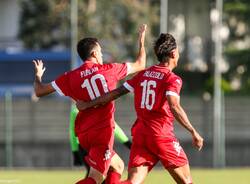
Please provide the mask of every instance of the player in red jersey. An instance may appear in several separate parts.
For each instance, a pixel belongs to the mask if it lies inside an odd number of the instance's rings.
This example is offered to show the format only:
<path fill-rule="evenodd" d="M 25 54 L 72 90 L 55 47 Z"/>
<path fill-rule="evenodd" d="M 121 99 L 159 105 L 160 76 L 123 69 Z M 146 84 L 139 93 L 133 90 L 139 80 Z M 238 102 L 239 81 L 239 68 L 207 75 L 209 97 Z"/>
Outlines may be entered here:
<path fill-rule="evenodd" d="M 67 72 L 56 79 L 56 80 L 49 84 L 42 84 L 42 77 L 45 69 L 41 60 L 33 61 L 35 66 L 35 77 L 34 88 L 37 96 L 43 96 L 57 91 L 61 95 L 67 96 L 75 100 L 92 100 L 101 95 L 115 89 L 117 82 L 125 77 L 129 74 L 137 72 L 145 68 L 146 55 L 144 45 L 146 25 L 141 25 L 139 32 L 139 53 L 135 62 L 133 63 L 126 63 L 120 64 L 116 63 L 110 64 L 103 64 L 101 47 L 96 38 L 86 38 L 79 41 L 77 47 L 78 54 L 84 62 L 80 67 L 72 71 Z M 97 108 L 91 108 L 87 110 L 80 111 L 77 116 L 75 122 L 75 131 L 81 146 L 89 152 L 85 159 L 91 167 L 89 177 L 76 183 L 79 184 L 100 184 L 105 177 L 110 165 L 112 169 L 105 182 L 108 183 L 115 179 L 119 180 L 124 167 L 123 161 L 121 159 L 113 150 L 114 137 L 114 103 L 111 102 Z"/>
<path fill-rule="evenodd" d="M 182 79 L 171 71 L 177 66 L 179 55 L 177 44 L 173 36 L 169 34 L 161 34 L 155 43 L 154 50 L 159 62 L 159 64 L 150 67 L 140 72 L 130 80 L 126 81 L 122 86 L 103 96 L 89 102 L 78 102 L 77 105 L 79 109 L 83 109 L 97 105 L 106 103 L 119 97 L 129 92 L 134 92 L 134 104 L 138 118 L 132 128 L 132 135 L 133 137 L 130 155 L 128 180 L 120 182 L 124 184 L 139 184 L 143 182 L 147 174 L 159 160 L 178 184 L 191 184 L 192 182 L 188 160 L 186 155 L 174 133 L 174 125 L 173 127 L 174 118 L 186 129 L 191 133 L 194 145 L 200 150 L 203 145 L 203 139 L 191 124 L 185 112 L 180 104 L 180 92 L 182 85 Z"/>

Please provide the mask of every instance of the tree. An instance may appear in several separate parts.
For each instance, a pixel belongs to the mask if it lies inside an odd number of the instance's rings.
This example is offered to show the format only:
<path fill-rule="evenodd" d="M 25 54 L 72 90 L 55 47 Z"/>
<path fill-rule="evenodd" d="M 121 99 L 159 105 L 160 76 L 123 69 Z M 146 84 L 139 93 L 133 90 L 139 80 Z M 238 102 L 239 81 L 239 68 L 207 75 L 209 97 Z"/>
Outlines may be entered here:
<path fill-rule="evenodd" d="M 226 0 L 224 6 L 225 20 L 230 30 L 230 35 L 225 48 L 225 54 L 230 64 L 230 69 L 226 76 L 229 80 L 234 81 L 238 81 L 239 86 L 236 85 L 235 89 L 244 93 L 249 94 L 250 90 L 250 32 L 249 28 L 250 22 L 250 1 L 246 0 Z"/>
<path fill-rule="evenodd" d="M 21 7 L 22 11 L 21 15 L 19 36 L 24 43 L 25 47 L 29 49 L 48 49 L 59 45 L 62 46 L 69 46 L 69 20 L 68 15 L 69 11 L 68 10 L 60 12 L 56 10 L 57 5 L 56 1 L 44 0 L 38 0 L 34 1 L 26 0 L 21 0 Z"/>
<path fill-rule="evenodd" d="M 78 0 L 78 26 L 79 32 L 78 39 L 89 36 L 97 37 L 100 40 L 105 52 L 109 51 L 114 57 L 120 60 L 123 59 L 135 58 L 137 50 L 137 34 L 139 25 L 143 23 L 147 23 L 148 27 L 146 43 L 149 46 L 150 50 L 147 54 L 149 60 L 153 57 L 151 45 L 153 41 L 154 35 L 157 35 L 159 31 L 158 27 L 159 23 L 159 3 L 152 0 L 98 0 Z M 65 47 L 69 47 L 70 35 L 70 21 L 69 17 L 70 13 L 70 0 L 38 0 L 34 1 L 28 0 L 23 0 L 21 4 L 23 9 L 22 13 L 21 24 L 20 37 L 24 42 L 26 47 L 30 49 L 49 49 L 61 45 Z"/>

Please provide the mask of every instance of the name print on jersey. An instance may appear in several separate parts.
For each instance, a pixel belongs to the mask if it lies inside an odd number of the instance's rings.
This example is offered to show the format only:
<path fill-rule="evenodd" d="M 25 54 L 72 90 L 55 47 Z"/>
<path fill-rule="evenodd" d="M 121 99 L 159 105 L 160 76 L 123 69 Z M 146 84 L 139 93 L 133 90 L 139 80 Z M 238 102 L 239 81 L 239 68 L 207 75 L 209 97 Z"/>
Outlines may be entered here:
<path fill-rule="evenodd" d="M 85 77 L 92 74 L 93 73 L 98 71 L 98 67 L 94 67 L 90 69 L 87 69 L 83 71 L 80 72 L 81 78 L 84 77 Z"/>
<path fill-rule="evenodd" d="M 143 76 L 152 78 L 161 79 L 159 80 L 163 79 L 164 75 L 164 74 L 160 72 L 150 71 L 145 71 L 145 74 L 144 72 Z"/>

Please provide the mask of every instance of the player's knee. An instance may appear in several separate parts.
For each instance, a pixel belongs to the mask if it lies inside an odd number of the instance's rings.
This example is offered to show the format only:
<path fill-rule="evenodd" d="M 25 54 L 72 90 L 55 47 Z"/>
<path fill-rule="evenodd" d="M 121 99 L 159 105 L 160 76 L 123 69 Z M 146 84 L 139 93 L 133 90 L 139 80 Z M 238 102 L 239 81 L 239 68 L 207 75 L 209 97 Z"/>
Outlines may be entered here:
<path fill-rule="evenodd" d="M 116 165 L 116 169 L 115 167 L 116 172 L 120 173 L 121 175 L 123 171 L 125 166 L 124 165 L 123 159 L 122 161 L 120 158 Z"/>
<path fill-rule="evenodd" d="M 122 174 L 123 170 L 124 172 L 124 169 L 125 165 L 123 161 L 122 160 L 119 167 Z"/>
<path fill-rule="evenodd" d="M 122 173 L 124 169 L 124 163 L 122 159 L 116 154 L 112 159 L 111 164 L 112 169 L 114 169 L 117 173 L 122 174 Z"/>

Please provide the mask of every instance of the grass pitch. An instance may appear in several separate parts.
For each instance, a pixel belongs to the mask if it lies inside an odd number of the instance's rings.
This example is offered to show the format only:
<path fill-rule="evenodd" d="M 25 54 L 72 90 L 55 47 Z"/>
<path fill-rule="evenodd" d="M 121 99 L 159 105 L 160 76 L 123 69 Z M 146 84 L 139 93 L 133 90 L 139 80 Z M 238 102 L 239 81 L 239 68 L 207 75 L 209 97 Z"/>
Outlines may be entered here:
<path fill-rule="evenodd" d="M 5 170 L 1 169 L 0 172 L 0 184 L 73 184 L 84 176 L 84 172 L 80 170 Z M 192 173 L 193 180 L 195 184 L 250 184 L 250 168 L 238 168 L 236 169 L 224 169 L 220 170 L 202 169 L 194 169 L 191 171 Z M 169 175 L 165 170 L 158 170 L 154 169 L 146 178 L 145 184 L 173 184 L 175 183 Z M 126 178 L 126 174 L 124 174 L 122 178 Z"/>

